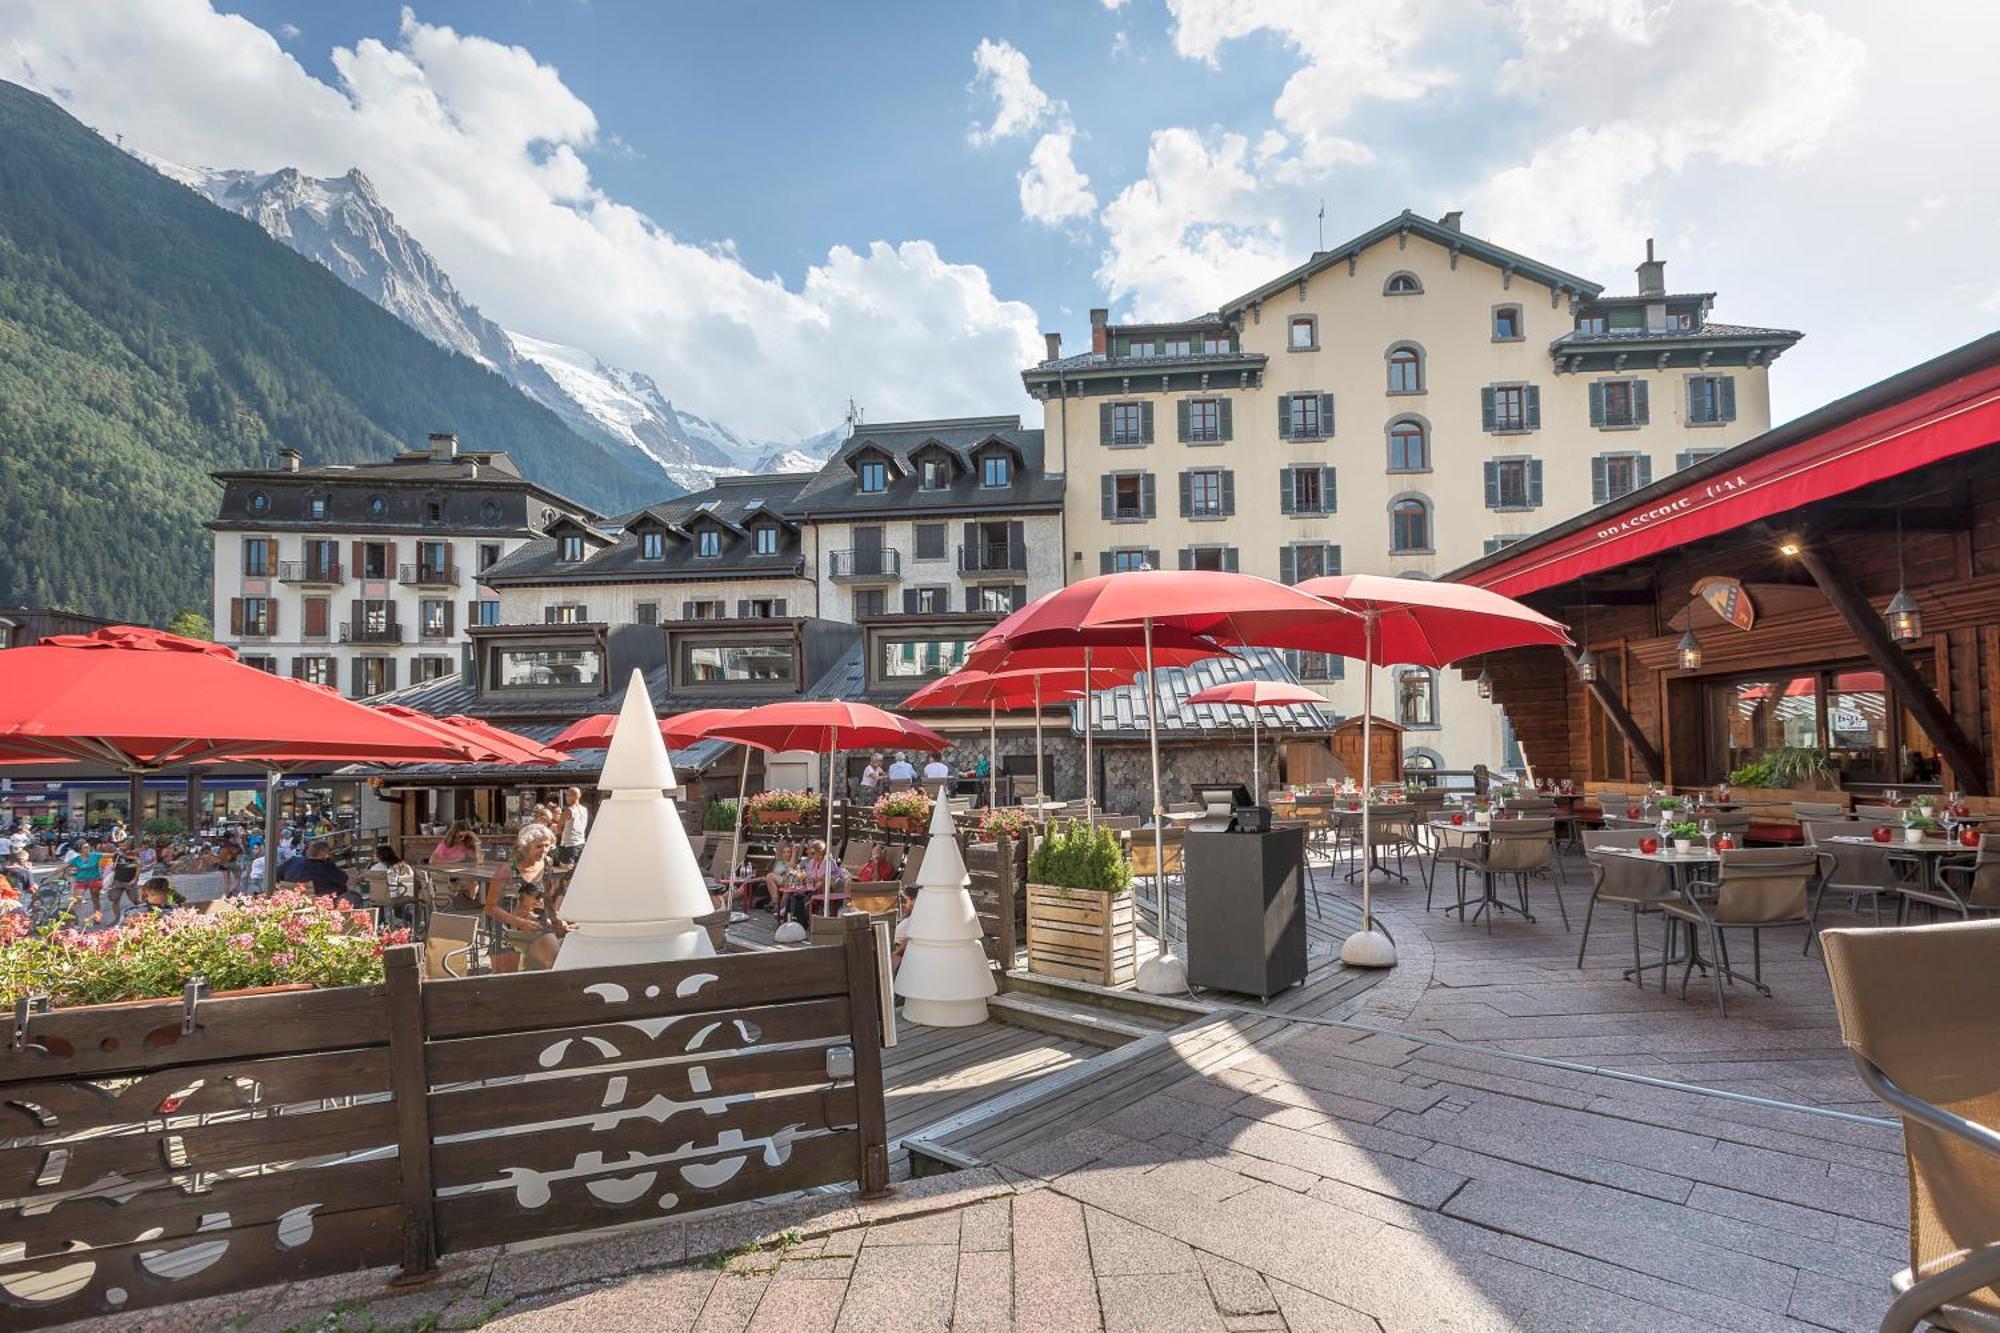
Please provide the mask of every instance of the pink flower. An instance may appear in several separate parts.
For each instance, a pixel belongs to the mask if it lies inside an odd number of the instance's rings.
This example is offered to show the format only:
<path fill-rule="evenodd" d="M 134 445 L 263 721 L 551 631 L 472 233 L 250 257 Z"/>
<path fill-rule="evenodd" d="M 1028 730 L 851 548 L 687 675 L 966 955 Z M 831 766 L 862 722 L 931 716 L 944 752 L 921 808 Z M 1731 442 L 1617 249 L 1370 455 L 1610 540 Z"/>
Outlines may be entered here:
<path fill-rule="evenodd" d="M 253 934 L 245 932 L 230 937 L 229 942 L 232 947 L 241 950 L 247 950 L 254 947 L 255 941 Z"/>
<path fill-rule="evenodd" d="M 282 969 L 291 967 L 295 960 L 292 951 L 281 951 L 271 955 L 269 961 L 273 967 Z"/>

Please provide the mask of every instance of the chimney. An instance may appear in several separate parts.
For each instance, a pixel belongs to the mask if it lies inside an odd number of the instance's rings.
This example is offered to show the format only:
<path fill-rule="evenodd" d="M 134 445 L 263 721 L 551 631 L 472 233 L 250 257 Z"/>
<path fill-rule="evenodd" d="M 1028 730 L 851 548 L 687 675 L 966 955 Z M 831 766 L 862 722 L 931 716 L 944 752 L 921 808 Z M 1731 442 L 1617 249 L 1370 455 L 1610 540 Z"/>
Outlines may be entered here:
<path fill-rule="evenodd" d="M 294 448 L 286 447 L 279 450 L 284 470 L 290 473 L 296 473 L 300 470 L 302 458 L 300 451 Z"/>
<path fill-rule="evenodd" d="M 1108 355 L 1108 308 L 1092 308 L 1089 312 L 1092 335 L 1091 352 L 1096 355 Z"/>
<path fill-rule="evenodd" d="M 455 433 L 433 432 L 428 435 L 428 451 L 431 458 L 438 461 L 447 461 L 456 457 L 458 446 L 458 439 Z"/>
<path fill-rule="evenodd" d="M 1438 219 L 1439 224 L 1454 232 L 1462 232 L 1463 210 L 1450 210 Z"/>
<path fill-rule="evenodd" d="M 1044 332 L 1045 341 L 1046 359 L 1052 361 L 1060 358 L 1061 352 L 1061 336 L 1059 332 Z"/>
<path fill-rule="evenodd" d="M 1638 294 L 1644 296 L 1662 296 L 1666 294 L 1664 275 L 1665 261 L 1655 259 L 1653 238 L 1648 238 L 1646 244 L 1646 259 L 1636 270 L 1638 281 Z"/>

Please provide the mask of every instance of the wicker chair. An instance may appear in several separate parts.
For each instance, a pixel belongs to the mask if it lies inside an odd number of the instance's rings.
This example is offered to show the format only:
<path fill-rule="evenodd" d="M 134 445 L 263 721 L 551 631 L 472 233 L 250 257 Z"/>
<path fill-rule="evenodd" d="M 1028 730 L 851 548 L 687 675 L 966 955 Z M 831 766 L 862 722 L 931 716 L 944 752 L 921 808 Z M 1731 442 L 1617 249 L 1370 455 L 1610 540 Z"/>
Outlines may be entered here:
<path fill-rule="evenodd" d="M 1976 914 L 2000 914 L 2000 834 L 1982 834 L 1977 848 L 1969 859 L 1939 862 L 1931 884 L 1911 883 L 1899 884 L 1898 925 L 1902 924 L 1912 903 L 1929 906 L 1934 917 L 1938 910 L 1955 912 L 1963 919 L 1969 920 Z"/>
<path fill-rule="evenodd" d="M 1891 1279 L 1897 1295 L 1879 1327 L 1885 1333 L 1911 1333 L 1922 1322 L 1957 1333 L 2000 1329 L 2000 1121 L 2000 967 L 2000 921 L 1981 921 L 1910 930 L 1829 929 L 1822 941 L 1842 1035 L 1865 1085 L 1902 1116 L 1909 1183 L 1911 1267 Z"/>
<path fill-rule="evenodd" d="M 1640 914 L 1658 911 L 1663 903 L 1677 896 L 1669 869 L 1663 864 L 1601 854 L 1603 848 L 1635 849 L 1648 834 L 1638 830 L 1596 830 L 1583 832 L 1585 855 L 1592 870 L 1592 889 L 1579 947 L 1577 966 L 1582 969 L 1594 910 L 1601 901 L 1627 907 L 1631 915 L 1634 979 L 1643 980 L 1639 932 Z"/>
<path fill-rule="evenodd" d="M 1816 852 L 1807 848 L 1729 850 L 1722 853 L 1717 880 L 1686 883 L 1680 897 L 1660 905 L 1668 927 L 1664 957 L 1673 957 L 1672 941 L 1677 923 L 1684 923 L 1691 932 L 1699 928 L 1707 935 L 1714 957 L 1709 960 L 1709 970 L 1716 992 L 1720 1016 L 1727 1017 L 1724 979 L 1746 981 L 1767 998 L 1772 992 L 1761 980 L 1761 933 L 1765 928 L 1811 924 L 1807 891 L 1819 865 Z M 1745 978 L 1730 969 L 1724 937 L 1726 932 L 1748 930 L 1752 936 L 1753 976 Z M 1681 988 L 1683 1000 L 1696 961 L 1691 946 Z"/>

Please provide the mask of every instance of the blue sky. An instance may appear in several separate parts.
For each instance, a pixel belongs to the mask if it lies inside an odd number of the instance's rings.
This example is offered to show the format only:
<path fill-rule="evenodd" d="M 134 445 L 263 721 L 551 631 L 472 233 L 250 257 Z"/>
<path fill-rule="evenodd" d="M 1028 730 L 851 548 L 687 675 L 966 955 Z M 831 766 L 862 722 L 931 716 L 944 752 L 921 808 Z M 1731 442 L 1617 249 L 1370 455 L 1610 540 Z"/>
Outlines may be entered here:
<path fill-rule="evenodd" d="M 2000 214 L 2000 96 L 1983 66 L 2000 41 L 2000 7 L 1957 0 L 1116 0 L 985 3 L 639 3 L 635 0 L 498 0 L 422 3 L 184 0 L 12 0 L 0 9 L 0 76 L 48 90 L 84 121 L 164 158 L 195 165 L 367 172 L 385 201 L 482 308 L 505 325 L 653 374 L 677 401 L 767 439 L 801 435 L 833 423 L 850 396 L 877 418 L 1033 408 L 1017 379 L 1048 327 L 1076 347 L 1093 304 L 1141 318 L 1193 314 L 1284 269 L 1312 250 L 1320 201 L 1332 242 L 1400 210 L 1465 209 L 1467 230 L 1625 290 L 1646 236 L 1657 237 L 1674 287 L 1719 291 L 1718 319 L 1801 328 L 1808 336 L 1773 372 L 1781 420 L 1993 328 L 2000 318 L 1991 218 Z"/>

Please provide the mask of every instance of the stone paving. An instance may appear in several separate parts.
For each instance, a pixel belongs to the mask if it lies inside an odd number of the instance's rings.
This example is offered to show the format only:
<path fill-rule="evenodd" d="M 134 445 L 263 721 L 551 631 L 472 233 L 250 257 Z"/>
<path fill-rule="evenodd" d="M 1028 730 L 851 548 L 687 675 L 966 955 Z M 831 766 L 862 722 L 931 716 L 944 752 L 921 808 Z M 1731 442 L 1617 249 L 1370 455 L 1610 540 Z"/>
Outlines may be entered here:
<path fill-rule="evenodd" d="M 1542 890 L 1536 924 L 1504 920 L 1491 932 L 1422 912 L 1421 891 L 1394 889 L 1377 899 L 1402 953 L 1399 966 L 1352 1017 L 1371 1027 L 1302 1023 L 1225 1065 L 975 1170 L 903 1183 L 884 1204 L 831 1195 L 727 1217 L 660 1225 L 549 1247 L 460 1257 L 429 1287 L 385 1291 L 377 1273 L 116 1321 L 117 1328 L 502 1328 L 510 1333 L 819 1330 L 1243 1331 L 1703 1330 L 1872 1329 L 1886 1307 L 1888 1274 L 1908 1260 L 1900 1136 L 1897 1129 L 1724 1100 L 1499 1057 L 1508 1050 L 1879 1116 L 1841 1057 L 1819 960 L 1801 958 L 1799 931 L 1775 933 L 1764 953 L 1771 1000 L 1736 987 L 1726 1021 L 1706 989 L 1641 990 L 1618 979 L 1631 945 L 1624 913 L 1599 914 L 1585 968 Z M 1571 891 L 1578 926 L 1586 894 Z"/>

